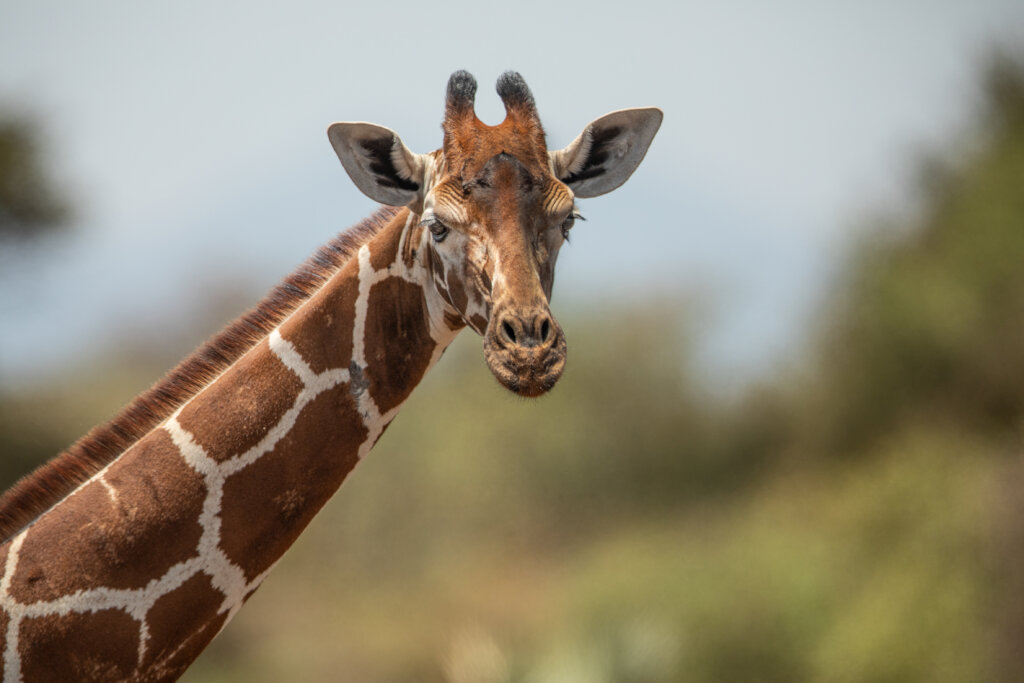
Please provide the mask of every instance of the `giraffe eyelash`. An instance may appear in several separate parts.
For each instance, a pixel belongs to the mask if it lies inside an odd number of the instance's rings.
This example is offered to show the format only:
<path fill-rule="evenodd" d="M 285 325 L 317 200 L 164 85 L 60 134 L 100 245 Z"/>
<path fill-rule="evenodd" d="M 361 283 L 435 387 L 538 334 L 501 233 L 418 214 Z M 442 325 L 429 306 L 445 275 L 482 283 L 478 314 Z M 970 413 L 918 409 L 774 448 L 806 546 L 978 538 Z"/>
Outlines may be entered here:
<path fill-rule="evenodd" d="M 568 215 L 561 225 L 560 227 L 563 238 L 568 242 L 569 240 L 569 234 L 571 229 L 577 220 L 586 221 L 586 219 L 575 207 L 572 212 Z"/>

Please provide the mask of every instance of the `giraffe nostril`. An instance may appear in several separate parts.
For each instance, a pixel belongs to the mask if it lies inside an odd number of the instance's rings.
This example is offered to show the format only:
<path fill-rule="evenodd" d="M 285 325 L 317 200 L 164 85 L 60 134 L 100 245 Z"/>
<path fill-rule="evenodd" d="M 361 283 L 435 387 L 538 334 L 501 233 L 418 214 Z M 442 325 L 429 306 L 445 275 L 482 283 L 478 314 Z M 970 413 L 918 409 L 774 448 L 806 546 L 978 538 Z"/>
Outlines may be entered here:
<path fill-rule="evenodd" d="M 547 341 L 550 331 L 550 323 L 549 319 L 545 318 L 541 325 L 540 334 L 540 340 L 542 343 Z"/>
<path fill-rule="evenodd" d="M 515 331 L 513 327 L 507 320 L 502 323 L 502 329 L 506 339 L 512 343 L 516 343 L 516 336 Z"/>

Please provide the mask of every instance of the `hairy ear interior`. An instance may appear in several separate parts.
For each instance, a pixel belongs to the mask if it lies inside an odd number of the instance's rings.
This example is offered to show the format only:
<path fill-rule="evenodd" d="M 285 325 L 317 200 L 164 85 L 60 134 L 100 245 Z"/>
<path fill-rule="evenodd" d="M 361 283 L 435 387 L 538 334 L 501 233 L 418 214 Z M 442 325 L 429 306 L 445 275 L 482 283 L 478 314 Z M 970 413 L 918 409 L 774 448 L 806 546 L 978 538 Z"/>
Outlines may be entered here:
<path fill-rule="evenodd" d="M 404 206 L 420 199 L 424 182 L 425 164 L 424 155 L 416 155 L 408 149 L 395 132 L 385 127 L 363 122 L 336 122 L 328 127 L 328 137 L 345 170 L 359 189 L 370 198 L 383 204 L 394 206 Z"/>
<path fill-rule="evenodd" d="M 578 137 L 563 150 L 549 152 L 553 174 L 571 187 L 577 197 L 594 197 L 611 191 L 622 185 L 632 174 L 643 159 L 663 119 L 663 112 L 657 108 L 637 108 L 616 111 L 601 117 L 590 123 Z"/>

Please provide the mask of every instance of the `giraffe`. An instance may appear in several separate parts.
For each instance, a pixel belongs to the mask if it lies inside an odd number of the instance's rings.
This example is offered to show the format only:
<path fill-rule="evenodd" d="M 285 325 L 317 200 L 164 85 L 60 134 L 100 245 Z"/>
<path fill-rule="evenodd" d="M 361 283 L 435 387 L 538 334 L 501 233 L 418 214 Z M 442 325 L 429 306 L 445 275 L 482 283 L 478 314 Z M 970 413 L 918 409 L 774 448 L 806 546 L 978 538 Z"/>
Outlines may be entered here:
<path fill-rule="evenodd" d="M 415 155 L 391 129 L 363 122 L 334 122 L 327 135 L 345 170 L 359 189 L 385 207 L 359 225 L 331 241 L 257 306 L 204 345 L 106 425 L 94 429 L 65 452 L 19 482 L 0 502 L 0 624 L 2 681 L 105 680 L 162 681 L 177 678 L 261 584 L 279 558 L 379 438 L 406 398 L 459 332 L 467 326 L 482 336 L 486 362 L 501 386 L 532 398 L 551 390 L 564 369 L 567 343 L 549 308 L 556 257 L 579 215 L 575 199 L 606 194 L 626 181 L 642 160 L 663 118 L 658 108 L 620 110 L 594 120 L 567 148 L 549 152 L 531 91 L 518 73 L 506 72 L 496 82 L 507 116 L 497 127 L 483 124 L 473 111 L 477 85 L 472 75 L 460 70 L 449 77 L 440 150 Z"/>

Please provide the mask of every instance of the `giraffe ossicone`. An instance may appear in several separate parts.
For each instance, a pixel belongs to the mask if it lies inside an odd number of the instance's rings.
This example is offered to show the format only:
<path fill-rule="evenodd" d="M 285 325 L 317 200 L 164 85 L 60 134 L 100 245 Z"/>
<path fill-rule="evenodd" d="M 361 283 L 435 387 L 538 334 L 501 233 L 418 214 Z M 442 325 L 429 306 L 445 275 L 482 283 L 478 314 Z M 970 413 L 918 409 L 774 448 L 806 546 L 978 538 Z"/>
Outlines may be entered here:
<path fill-rule="evenodd" d="M 474 114 L 475 79 L 459 71 L 448 80 L 442 148 L 427 154 L 412 153 L 392 130 L 369 123 L 334 123 L 327 136 L 350 177 L 364 193 L 387 206 L 360 225 L 332 240 L 256 307 L 211 340 L 113 419 L 25 478 L 0 499 L 0 632 L 3 636 L 2 681 L 171 680 L 177 678 L 244 603 L 357 462 L 372 448 L 407 397 L 464 326 L 481 334 L 488 367 L 504 387 L 525 397 L 542 395 L 557 383 L 565 363 L 566 340 L 549 307 L 557 255 L 578 215 L 575 198 L 601 195 L 623 184 L 641 162 L 663 118 L 656 108 L 621 110 L 595 120 L 564 150 L 549 151 L 532 94 L 518 73 L 502 74 L 497 86 L 507 118 L 497 126 L 484 125 Z"/>

